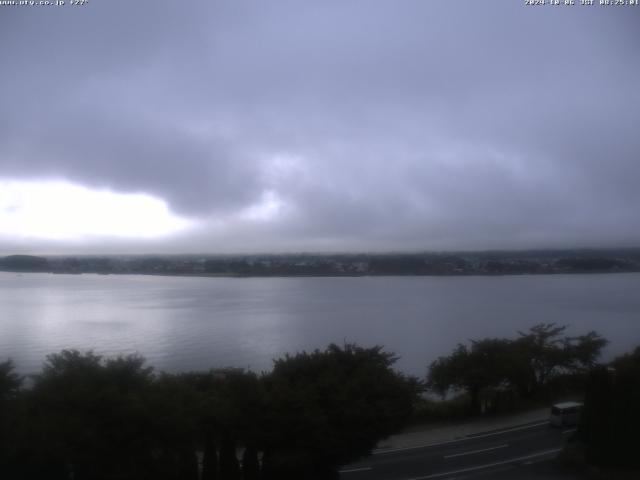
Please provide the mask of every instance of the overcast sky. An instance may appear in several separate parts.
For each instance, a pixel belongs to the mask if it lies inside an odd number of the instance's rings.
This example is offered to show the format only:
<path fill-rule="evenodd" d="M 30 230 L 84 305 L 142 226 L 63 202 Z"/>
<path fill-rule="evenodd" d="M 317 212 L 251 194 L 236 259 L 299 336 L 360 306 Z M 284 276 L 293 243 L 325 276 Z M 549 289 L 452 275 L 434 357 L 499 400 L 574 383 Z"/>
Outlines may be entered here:
<path fill-rule="evenodd" d="M 436 250 L 640 245 L 640 7 L 525 6 L 523 1 L 304 0 L 146 1 L 92 0 L 84 7 L 0 6 L 0 253 L 231 252 Z"/>

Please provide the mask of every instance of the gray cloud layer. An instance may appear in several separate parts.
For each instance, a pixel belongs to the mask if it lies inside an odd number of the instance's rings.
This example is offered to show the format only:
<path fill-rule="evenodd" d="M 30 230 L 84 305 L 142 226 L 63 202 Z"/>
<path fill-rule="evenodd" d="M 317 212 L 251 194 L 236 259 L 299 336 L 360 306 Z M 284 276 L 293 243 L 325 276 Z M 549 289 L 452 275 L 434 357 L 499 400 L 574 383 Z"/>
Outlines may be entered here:
<path fill-rule="evenodd" d="M 188 235 L 141 247 L 185 251 L 512 248 L 640 244 L 640 161 L 640 88 L 640 7 L 525 7 L 522 2 L 302 1 L 132 2 L 96 0 L 85 7 L 4 7 L 0 12 L 2 87 L 0 91 L 0 178 L 27 179 L 63 178 L 79 184 L 125 192 L 146 192 L 165 199 L 175 213 L 198 220 L 201 227 Z M 279 213 L 268 219 L 247 219 L 242 212 L 270 196 L 279 200 Z M 116 247 L 95 243 L 96 250 Z"/>

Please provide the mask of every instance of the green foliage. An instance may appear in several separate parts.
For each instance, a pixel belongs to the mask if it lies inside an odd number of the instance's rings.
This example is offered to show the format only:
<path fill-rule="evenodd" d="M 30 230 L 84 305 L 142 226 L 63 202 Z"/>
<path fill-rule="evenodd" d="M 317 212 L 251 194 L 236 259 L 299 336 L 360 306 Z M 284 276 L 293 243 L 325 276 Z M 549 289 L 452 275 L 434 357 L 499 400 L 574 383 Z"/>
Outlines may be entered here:
<path fill-rule="evenodd" d="M 557 326 L 552 323 L 542 323 L 531 327 L 527 333 L 519 332 L 520 337 L 515 344 L 520 354 L 524 358 L 529 359 L 528 378 L 531 383 L 525 387 L 531 390 L 544 383 L 556 368 L 564 366 L 570 361 L 566 351 L 562 348 L 563 340 L 560 336 L 566 330 L 566 326 Z"/>
<path fill-rule="evenodd" d="M 593 330 L 585 335 L 570 338 L 564 341 L 564 348 L 567 353 L 570 368 L 577 371 L 586 371 L 594 367 L 601 351 L 605 347 L 608 342 Z"/>
<path fill-rule="evenodd" d="M 5 470 L 9 470 L 13 467 L 11 459 L 15 456 L 15 448 L 16 436 L 18 435 L 16 422 L 18 415 L 19 405 L 16 401 L 20 393 L 20 389 L 24 379 L 14 372 L 14 365 L 11 359 L 0 363 L 0 468 L 6 464 Z"/>
<path fill-rule="evenodd" d="M 134 473 L 140 478 L 148 478 L 154 440 L 150 436 L 154 418 L 149 406 L 153 378 L 152 369 L 144 366 L 144 360 L 136 355 L 107 360 L 90 352 L 84 354 L 74 350 L 65 350 L 58 354 L 48 356 L 41 375 L 35 377 L 33 389 L 30 393 L 30 412 L 33 441 L 40 445 L 32 464 L 41 464 L 43 457 L 58 464 L 58 468 L 79 478 L 110 479 L 120 478 L 125 472 Z"/>
<path fill-rule="evenodd" d="M 521 393 L 528 397 L 534 394 L 554 375 L 565 373 L 585 373 L 594 365 L 607 341 L 594 331 L 577 337 L 560 337 L 566 331 L 566 326 L 557 326 L 553 323 L 542 323 L 532 327 L 527 333 L 519 332 L 520 337 L 515 343 L 520 363 L 528 362 L 528 368 L 522 372 L 517 385 Z"/>
<path fill-rule="evenodd" d="M 0 362 L 0 401 L 13 397 L 18 393 L 23 382 L 23 378 L 14 372 L 15 366 L 11 360 Z"/>
<path fill-rule="evenodd" d="M 529 398 L 538 393 L 540 389 L 549 385 L 550 381 L 561 375 L 571 375 L 584 374 L 594 365 L 602 349 L 608 342 L 594 331 L 577 337 L 562 337 L 567 327 L 548 323 L 542 323 L 532 327 L 526 332 L 519 332 L 519 336 L 516 340 L 489 338 L 472 341 L 470 346 L 459 344 L 449 356 L 440 357 L 429 366 L 428 385 L 432 391 L 444 395 L 451 391 L 462 390 L 469 395 L 469 409 L 471 413 L 479 413 L 481 409 L 481 396 L 483 392 L 505 390 L 519 393 L 522 397 Z"/>
<path fill-rule="evenodd" d="M 512 365 L 511 358 L 513 354 L 512 343 L 507 340 L 499 339 L 486 339 L 478 341 L 472 341 L 470 348 L 460 343 L 449 357 L 441 357 L 432 363 L 429 370 L 428 382 L 433 390 L 443 395 L 452 389 L 461 389 L 469 393 L 470 411 L 477 414 L 480 410 L 480 394 L 483 389 L 492 387 L 497 388 L 507 381 L 512 375 Z"/>
<path fill-rule="evenodd" d="M 381 438 L 395 432 L 411 414 L 419 383 L 391 370 L 395 358 L 378 347 L 368 349 L 346 344 L 343 348 L 332 345 L 325 350 L 289 356 L 276 361 L 273 372 L 260 377 L 238 369 L 215 370 L 180 374 L 155 374 L 140 356 L 104 358 L 91 352 L 68 350 L 48 356 L 40 374 L 34 377 L 32 388 L 21 390 L 21 378 L 13 373 L 13 363 L 0 363 L 0 385 L 2 389 L 0 469 L 3 479 L 14 480 L 46 479 L 107 480 L 189 480 L 204 479 L 243 480 L 277 478 L 321 478 L 334 475 L 337 466 L 369 452 Z M 242 469 L 237 456 L 237 447 L 244 451 Z M 258 460 L 260 451 L 264 456 L 264 469 Z M 202 458 L 202 468 L 198 464 L 199 454 Z"/>
<path fill-rule="evenodd" d="M 267 456 L 265 461 L 276 468 L 283 463 L 296 464 L 299 476 L 306 468 L 311 472 L 347 463 L 370 453 L 379 440 L 397 431 L 410 417 L 419 392 L 419 383 L 414 379 L 408 378 L 392 370 L 395 357 L 380 347 L 362 348 L 349 343 L 342 347 L 332 344 L 324 351 L 304 352 L 276 361 L 272 372 L 265 380 L 269 401 L 269 432 Z"/>
<path fill-rule="evenodd" d="M 629 467 L 640 467 L 640 448 L 636 438 L 640 429 L 640 375 L 640 346 L 631 353 L 617 358 L 607 367 L 599 367 L 592 370 L 589 375 L 585 400 L 585 409 L 580 428 L 581 438 L 587 443 L 587 456 L 589 461 L 597 465 Z"/>

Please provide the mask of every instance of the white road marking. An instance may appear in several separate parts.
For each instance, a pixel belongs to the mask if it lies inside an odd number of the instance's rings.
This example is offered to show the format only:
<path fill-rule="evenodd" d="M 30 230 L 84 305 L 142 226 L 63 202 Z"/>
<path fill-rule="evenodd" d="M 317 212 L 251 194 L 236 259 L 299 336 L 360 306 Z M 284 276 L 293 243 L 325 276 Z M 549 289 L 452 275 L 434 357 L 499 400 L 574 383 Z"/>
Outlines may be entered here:
<path fill-rule="evenodd" d="M 560 452 L 563 448 L 556 448 L 558 449 L 549 450 L 536 453 L 498 462 L 461 469 L 453 471 L 439 473 L 418 477 L 414 477 L 407 480 L 424 480 L 452 475 L 490 468 L 492 467 L 499 466 L 530 459 Z"/>
<path fill-rule="evenodd" d="M 372 470 L 372 467 L 360 467 L 362 468 L 357 468 L 342 470 L 339 471 L 339 473 L 349 473 L 363 471 L 367 471 Z"/>
<path fill-rule="evenodd" d="M 457 457 L 474 454 L 484 452 L 490 451 L 494 450 L 508 447 L 508 444 L 504 444 L 499 446 L 481 449 L 466 452 L 444 456 L 443 458 L 445 459 Z"/>
<path fill-rule="evenodd" d="M 576 429 L 578 428 L 573 428 L 575 429 L 570 429 L 562 431 L 561 433 L 563 434 L 567 434 L 572 433 L 578 430 Z"/>
<path fill-rule="evenodd" d="M 523 462 L 523 465 L 531 465 L 539 463 L 546 461 L 546 459 L 542 458 L 538 459 L 530 460 Z"/>
<path fill-rule="evenodd" d="M 380 450 L 373 451 L 372 455 L 379 455 L 404 451 L 431 447 L 472 440 L 479 438 L 484 438 L 510 432 L 532 428 L 548 424 L 548 421 L 545 421 L 525 426 L 516 427 L 489 433 L 465 437 L 438 443 L 423 444 L 409 447 L 404 447 Z"/>

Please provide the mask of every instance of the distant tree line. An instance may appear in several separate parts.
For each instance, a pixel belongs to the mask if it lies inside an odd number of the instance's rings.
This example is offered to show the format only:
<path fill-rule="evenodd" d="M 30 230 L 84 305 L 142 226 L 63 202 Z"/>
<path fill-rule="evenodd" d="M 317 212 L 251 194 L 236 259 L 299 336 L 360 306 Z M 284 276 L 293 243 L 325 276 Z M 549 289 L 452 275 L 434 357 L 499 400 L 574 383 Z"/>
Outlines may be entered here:
<path fill-rule="evenodd" d="M 420 382 L 391 369 L 396 357 L 379 347 L 365 348 L 348 344 L 285 357 L 275 361 L 272 372 L 259 375 L 243 370 L 231 369 L 177 374 L 157 373 L 139 356 L 104 358 L 96 354 L 67 350 L 48 356 L 40 373 L 32 378 L 28 389 L 10 361 L 0 363 L 0 477 L 9 480 L 47 479 L 52 480 L 121 480 L 128 479 L 179 480 L 326 479 L 338 477 L 337 468 L 370 453 L 379 440 L 401 429 L 410 418 L 421 389 Z"/>
<path fill-rule="evenodd" d="M 138 274 L 224 276 L 350 276 L 373 275 L 500 275 L 525 274 L 635 272 L 640 271 L 640 249 L 610 249 L 604 250 L 518 251 L 435 253 L 359 254 L 291 254 L 269 255 L 218 255 L 92 256 L 64 257 L 60 256 L 42 257 L 27 255 L 12 255 L 0 258 L 0 270 L 19 272 L 86 273 L 114 274 L 123 273 Z"/>

